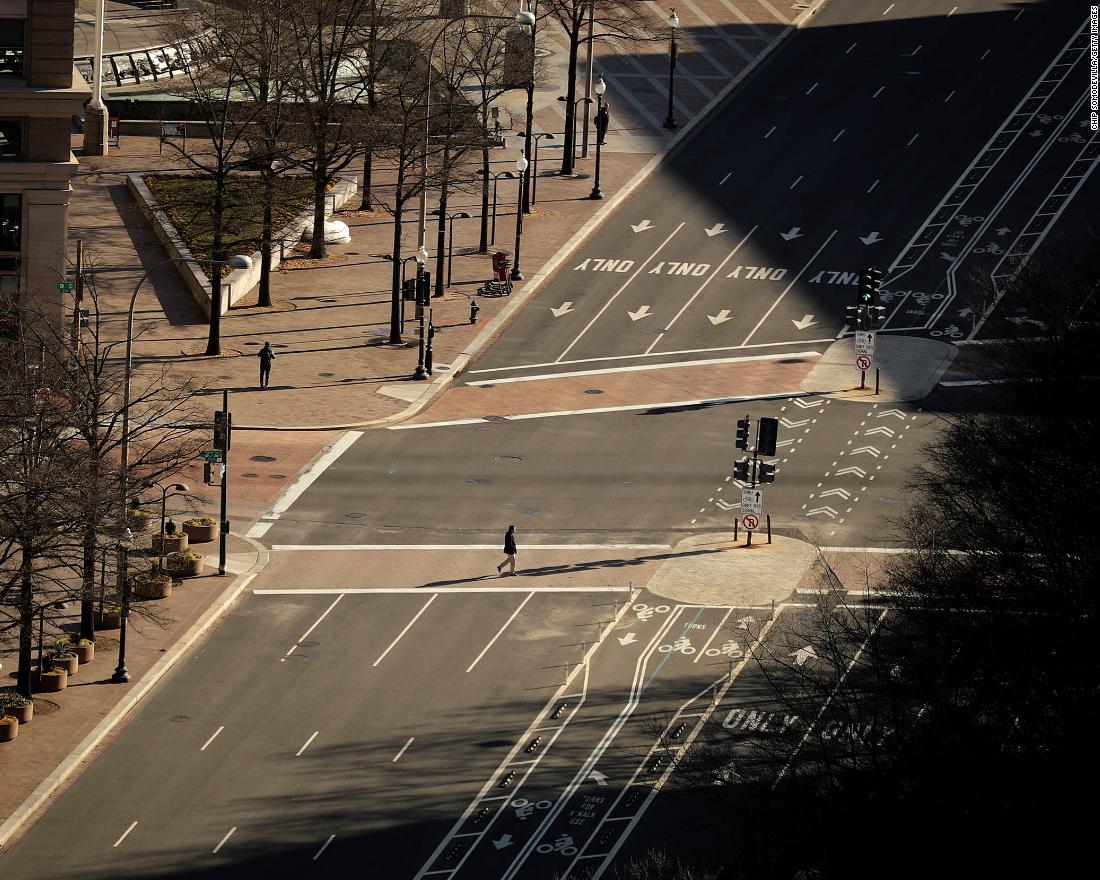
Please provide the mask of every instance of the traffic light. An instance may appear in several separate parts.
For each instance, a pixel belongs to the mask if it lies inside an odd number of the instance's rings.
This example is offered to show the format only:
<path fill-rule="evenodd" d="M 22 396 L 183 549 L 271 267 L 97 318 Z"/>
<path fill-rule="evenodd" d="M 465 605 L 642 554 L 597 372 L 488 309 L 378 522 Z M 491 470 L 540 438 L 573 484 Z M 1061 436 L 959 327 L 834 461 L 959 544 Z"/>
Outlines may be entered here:
<path fill-rule="evenodd" d="M 739 481 L 744 482 L 750 482 L 750 476 L 751 460 L 746 459 L 741 461 L 735 462 L 734 467 L 734 478 Z"/>
<path fill-rule="evenodd" d="M 775 465 L 763 462 L 760 462 L 758 466 L 758 483 L 763 484 L 774 482 L 775 476 Z"/>
<path fill-rule="evenodd" d="M 412 301 L 416 299 L 416 282 L 415 278 L 407 278 L 402 283 L 402 298 L 407 301 Z"/>
<path fill-rule="evenodd" d="M 759 455 L 771 456 L 776 454 L 778 428 L 779 424 L 778 419 L 774 418 L 760 418 L 758 425 L 758 433 L 756 450 Z"/>
<path fill-rule="evenodd" d="M 748 416 L 737 421 L 736 438 L 736 448 L 747 451 L 749 442 L 750 420 Z"/>
<path fill-rule="evenodd" d="M 227 451 L 230 449 L 231 425 L 231 414 L 227 412 L 219 411 L 214 412 L 214 433 L 213 442 L 214 448 L 223 451 Z"/>
<path fill-rule="evenodd" d="M 79 327 L 86 328 L 90 326 L 90 310 L 87 308 L 78 308 L 79 323 Z"/>
<path fill-rule="evenodd" d="M 882 271 L 874 267 L 869 267 L 861 270 L 859 278 L 859 295 L 857 300 L 860 305 L 873 307 L 877 306 L 877 298 L 882 278 Z"/>

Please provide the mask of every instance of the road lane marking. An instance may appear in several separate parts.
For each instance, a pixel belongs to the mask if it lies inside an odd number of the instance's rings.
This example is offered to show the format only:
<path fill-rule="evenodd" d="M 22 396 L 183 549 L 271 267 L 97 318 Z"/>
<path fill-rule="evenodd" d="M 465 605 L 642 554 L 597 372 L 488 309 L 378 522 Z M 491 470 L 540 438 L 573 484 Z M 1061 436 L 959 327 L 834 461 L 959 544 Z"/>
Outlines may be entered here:
<path fill-rule="evenodd" d="M 338 597 L 332 603 L 320 616 L 305 632 L 298 640 L 298 644 L 301 644 L 335 607 L 340 602 L 343 597 Z"/>
<path fill-rule="evenodd" d="M 530 591 L 531 587 L 475 586 L 453 587 L 448 586 L 407 588 L 395 587 L 373 588 L 331 588 L 271 589 L 254 591 L 252 595 L 290 596 L 315 595 L 330 595 L 340 592 L 358 595 L 383 594 L 416 594 L 421 595 L 433 593 L 459 594 L 488 593 L 524 593 Z M 622 595 L 627 588 L 620 586 L 591 586 L 549 587 L 538 586 L 538 593 L 615 593 Z"/>
<path fill-rule="evenodd" d="M 234 833 L 237 829 L 237 826 L 235 826 L 230 829 L 213 850 L 212 853 L 216 854 L 229 839 Z"/>
<path fill-rule="evenodd" d="M 130 825 L 122 835 L 118 839 L 113 845 L 113 848 L 117 848 L 125 839 L 136 826 L 138 823 L 137 819 L 130 824 Z"/>
<path fill-rule="evenodd" d="M 789 187 L 792 191 L 801 181 L 804 178 L 801 174 Z"/>
<path fill-rule="evenodd" d="M 466 670 L 468 674 L 478 663 L 502 634 L 531 598 L 536 594 L 531 590 L 520 604 L 485 646 Z"/>
<path fill-rule="evenodd" d="M 880 86 L 877 90 L 873 95 L 872 98 L 877 98 L 885 88 L 884 86 Z"/>
<path fill-rule="evenodd" d="M 217 730 L 213 733 L 200 749 L 200 751 L 205 751 L 207 748 L 214 740 L 224 729 L 224 726 L 219 726 Z"/>
<path fill-rule="evenodd" d="M 837 234 L 838 230 L 834 229 L 811 257 L 803 266 L 744 340 L 743 345 L 747 344 L 788 293 L 825 248 Z"/>
<path fill-rule="evenodd" d="M 606 302 L 597 313 L 563 351 L 554 363 L 560 363 L 565 357 L 619 296 L 629 286 L 657 255 L 687 223 L 682 220 L 677 227 L 655 249 L 638 267 L 633 273 Z"/>
<path fill-rule="evenodd" d="M 946 97 L 943 102 L 946 103 L 950 101 L 952 97 L 956 94 L 956 90 L 952 90 Z"/>
<path fill-rule="evenodd" d="M 765 139 L 769 138 L 772 133 L 776 130 L 776 126 L 773 125 L 765 135 L 764 137 Z"/>
<path fill-rule="evenodd" d="M 722 179 L 719 184 L 719 186 L 724 185 L 731 176 L 733 172 L 728 172 Z"/>
<path fill-rule="evenodd" d="M 815 82 L 805 93 L 805 95 L 809 95 L 818 87 L 819 83 Z"/>
<path fill-rule="evenodd" d="M 703 646 L 698 650 L 696 658 L 691 662 L 696 663 L 704 656 L 707 649 L 722 629 L 726 621 L 732 612 L 731 607 L 722 618 L 714 629 L 711 635 Z"/>
<path fill-rule="evenodd" d="M 870 194 L 877 186 L 880 181 L 879 179 L 876 179 L 866 191 L 866 194 Z"/>
<path fill-rule="evenodd" d="M 364 434 L 360 431 L 347 431 L 342 435 L 311 465 L 290 484 L 268 510 L 260 517 L 260 521 L 253 525 L 247 533 L 248 537 L 261 538 L 271 526 L 313 483 L 330 466 L 357 440 Z"/>
<path fill-rule="evenodd" d="M 435 600 L 438 596 L 438 593 L 434 593 L 429 599 L 398 635 L 372 665 L 372 667 L 377 667 L 384 658 L 416 622 L 419 618 Z"/>
<path fill-rule="evenodd" d="M 412 743 L 416 737 L 410 737 L 406 742 L 396 754 L 391 761 L 391 763 L 397 763 L 407 749 Z"/>
<path fill-rule="evenodd" d="M 895 5 L 896 4 L 892 3 L 883 11 L 882 16 L 886 16 L 895 6 Z"/>
<path fill-rule="evenodd" d="M 307 740 L 301 747 L 296 754 L 295 757 L 300 757 L 308 747 L 318 735 L 320 731 L 315 731 Z"/>
<path fill-rule="evenodd" d="M 919 137 L 919 132 L 914 134 L 912 138 L 907 142 L 907 146 L 912 146 L 916 141 Z"/>
<path fill-rule="evenodd" d="M 984 61 L 988 55 L 989 55 L 991 50 L 987 48 L 980 57 L 979 60 Z"/>
<path fill-rule="evenodd" d="M 453 551 L 458 550 L 471 551 L 500 550 L 500 544 L 373 544 L 273 545 L 272 551 L 341 551 L 354 550 L 379 551 L 434 550 Z M 576 551 L 581 550 L 601 551 L 608 550 L 639 549 L 669 549 L 671 545 L 660 543 L 579 543 L 577 544 L 523 544 L 517 546 L 525 551 L 548 550 Z M 355 593 L 356 589 L 349 589 L 348 593 Z M 414 588 L 423 592 L 425 588 Z M 259 593 L 263 591 L 257 590 L 253 593 Z"/>
<path fill-rule="evenodd" d="M 853 42 L 845 52 L 844 54 L 849 54 L 858 44 L 858 40 L 857 42 Z"/>
<path fill-rule="evenodd" d="M 755 232 L 758 226 L 754 225 L 705 280 L 665 327 L 661 334 L 667 333 L 709 284 L 714 279 L 729 260 L 733 257 Z M 643 354 L 649 355 L 655 346 L 663 339 L 662 335 L 658 334 Z"/>
<path fill-rule="evenodd" d="M 844 134 L 846 130 L 845 129 L 841 129 L 834 137 L 832 141 L 834 143 Z"/>
<path fill-rule="evenodd" d="M 324 852 L 335 838 L 335 834 L 329 835 L 329 837 L 321 847 L 316 854 L 312 857 L 312 861 L 317 861 Z"/>

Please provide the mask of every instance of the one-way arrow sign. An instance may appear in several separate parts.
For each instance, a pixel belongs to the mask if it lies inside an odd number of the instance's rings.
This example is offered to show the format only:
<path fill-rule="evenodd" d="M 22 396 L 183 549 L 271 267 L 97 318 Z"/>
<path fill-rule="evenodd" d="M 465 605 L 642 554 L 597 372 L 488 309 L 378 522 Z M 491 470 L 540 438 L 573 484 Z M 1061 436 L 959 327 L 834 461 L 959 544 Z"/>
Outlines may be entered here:
<path fill-rule="evenodd" d="M 882 240 L 877 231 L 873 231 L 866 236 L 860 237 L 860 240 L 866 245 L 870 245 Z"/>
<path fill-rule="evenodd" d="M 801 237 L 800 227 L 794 225 L 788 232 L 780 233 L 781 237 L 788 241 Z"/>
<path fill-rule="evenodd" d="M 819 323 L 813 320 L 814 316 L 811 314 L 805 314 L 801 320 L 791 319 L 797 329 L 802 330 L 806 329 L 811 326 Z"/>
<path fill-rule="evenodd" d="M 718 314 L 713 316 L 709 315 L 707 316 L 713 326 L 732 319 L 733 317 L 728 309 L 723 309 Z"/>
<path fill-rule="evenodd" d="M 510 834 L 503 834 L 501 837 L 492 841 L 496 849 L 500 850 L 512 845 L 513 842 Z"/>
<path fill-rule="evenodd" d="M 710 227 L 705 229 L 706 234 L 711 237 L 726 231 L 723 223 L 719 222 Z"/>
<path fill-rule="evenodd" d="M 551 307 L 551 311 L 555 317 L 559 317 L 569 312 L 573 311 L 572 306 L 573 305 L 572 301 L 567 301 L 557 308 Z"/>
<path fill-rule="evenodd" d="M 637 321 L 652 314 L 648 305 L 644 305 L 635 311 L 628 311 L 628 314 L 633 321 Z"/>
<path fill-rule="evenodd" d="M 636 233 L 647 230 L 654 227 L 649 219 L 645 219 L 637 224 L 631 224 L 632 230 Z"/>

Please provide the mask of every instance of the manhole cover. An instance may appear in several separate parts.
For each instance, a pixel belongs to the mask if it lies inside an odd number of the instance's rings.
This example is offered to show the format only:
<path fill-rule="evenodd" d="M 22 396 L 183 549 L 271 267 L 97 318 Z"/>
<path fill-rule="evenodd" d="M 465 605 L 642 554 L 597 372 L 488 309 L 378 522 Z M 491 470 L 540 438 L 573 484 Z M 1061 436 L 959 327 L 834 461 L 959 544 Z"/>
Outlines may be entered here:
<path fill-rule="evenodd" d="M 591 395 L 596 395 L 604 393 L 601 389 L 586 389 L 584 393 Z"/>
<path fill-rule="evenodd" d="M 284 480 L 287 478 L 286 475 L 280 474 L 274 474 L 273 476 L 272 474 L 272 479 L 279 480 Z"/>
<path fill-rule="evenodd" d="M 494 459 L 496 461 L 522 461 L 522 457 L 507 455 L 501 456 L 495 456 Z"/>
<path fill-rule="evenodd" d="M 487 479 L 474 478 L 468 479 L 465 482 L 470 485 L 483 485 L 488 484 L 489 481 Z"/>
<path fill-rule="evenodd" d="M 490 415 L 482 417 L 484 421 L 488 421 L 493 422 L 506 420 L 505 417 L 494 415 Z"/>
<path fill-rule="evenodd" d="M 243 473 L 242 472 L 241 477 L 246 478 L 254 478 L 258 477 L 258 474 L 254 473 Z"/>
<path fill-rule="evenodd" d="M 172 722 L 185 722 L 190 720 L 190 716 L 184 715 L 174 715 L 176 716 L 171 716 L 169 720 Z"/>
<path fill-rule="evenodd" d="M 287 348 L 289 344 L 278 343 L 274 343 L 273 345 L 272 343 L 272 348 Z"/>
<path fill-rule="evenodd" d="M 275 457 L 263 455 L 257 455 L 250 457 L 249 461 L 258 462 L 272 462 L 277 461 Z"/>
<path fill-rule="evenodd" d="M 345 517 L 353 519 L 362 518 L 366 516 L 367 514 L 363 512 L 358 512 L 354 511 L 345 513 Z"/>
<path fill-rule="evenodd" d="M 318 374 L 321 377 L 331 377 L 335 376 L 335 374 L 331 372 L 322 372 Z"/>

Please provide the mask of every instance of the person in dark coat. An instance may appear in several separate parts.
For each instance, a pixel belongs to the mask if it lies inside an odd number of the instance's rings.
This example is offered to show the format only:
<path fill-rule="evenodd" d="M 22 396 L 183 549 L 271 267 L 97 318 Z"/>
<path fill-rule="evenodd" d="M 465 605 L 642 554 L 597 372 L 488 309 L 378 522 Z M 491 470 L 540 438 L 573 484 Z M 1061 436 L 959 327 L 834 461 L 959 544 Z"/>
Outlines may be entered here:
<path fill-rule="evenodd" d="M 497 566 L 498 575 L 501 574 L 503 568 L 506 564 L 510 566 L 509 575 L 514 576 L 515 572 L 517 549 L 515 538 L 515 526 L 511 524 L 508 528 L 504 538 L 504 552 L 507 558 Z"/>
<path fill-rule="evenodd" d="M 267 388 L 270 378 L 271 364 L 275 357 L 275 354 L 271 348 L 270 342 L 265 342 L 263 346 L 258 353 L 260 361 L 260 388 Z"/>

